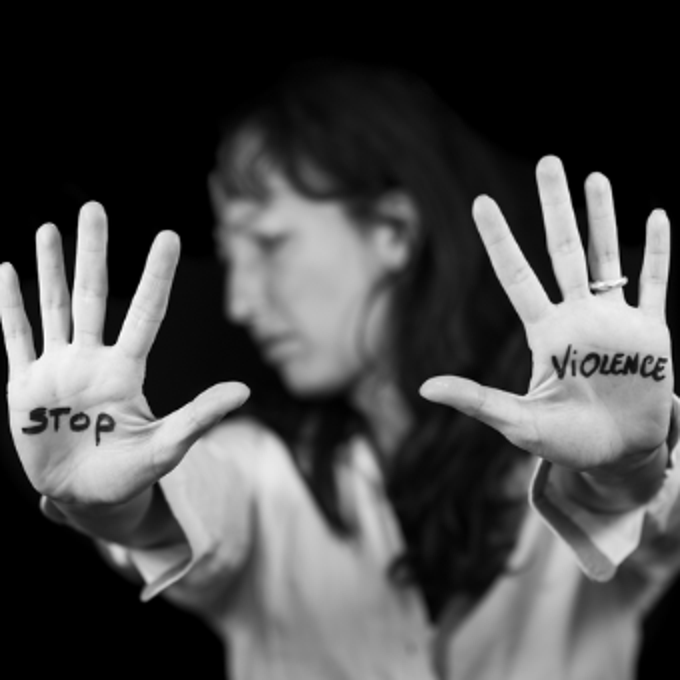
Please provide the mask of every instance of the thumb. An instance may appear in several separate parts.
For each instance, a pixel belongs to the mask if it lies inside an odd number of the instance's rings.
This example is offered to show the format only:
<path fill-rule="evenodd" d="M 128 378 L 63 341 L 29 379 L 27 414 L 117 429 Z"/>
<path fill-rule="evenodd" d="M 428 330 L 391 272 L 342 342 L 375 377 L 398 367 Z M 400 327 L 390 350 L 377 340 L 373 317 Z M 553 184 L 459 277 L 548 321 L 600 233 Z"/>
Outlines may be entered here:
<path fill-rule="evenodd" d="M 494 428 L 514 444 L 526 448 L 532 429 L 526 427 L 529 420 L 527 410 L 520 396 L 494 388 L 486 387 L 468 379 L 451 376 L 437 376 L 426 381 L 420 388 L 420 395 L 430 401 L 449 406 Z"/>
<path fill-rule="evenodd" d="M 236 382 L 231 382 L 214 385 L 197 396 L 194 400 L 164 418 L 159 437 L 162 443 L 159 449 L 164 451 L 170 462 L 177 464 L 179 460 L 194 443 L 207 431 L 223 419 L 226 414 L 241 406 L 249 398 L 250 391 L 246 385 Z"/>

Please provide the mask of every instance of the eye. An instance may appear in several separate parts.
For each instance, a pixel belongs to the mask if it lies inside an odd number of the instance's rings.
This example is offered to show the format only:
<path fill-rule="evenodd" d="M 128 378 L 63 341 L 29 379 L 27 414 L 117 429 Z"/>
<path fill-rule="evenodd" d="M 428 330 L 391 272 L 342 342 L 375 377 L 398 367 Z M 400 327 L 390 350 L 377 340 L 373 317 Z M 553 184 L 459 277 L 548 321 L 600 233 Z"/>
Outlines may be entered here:
<path fill-rule="evenodd" d="M 273 255 L 280 251 L 283 246 L 289 241 L 289 235 L 284 233 L 270 234 L 261 233 L 255 236 L 255 240 L 262 253 L 266 255 Z"/>
<path fill-rule="evenodd" d="M 227 264 L 229 259 L 229 250 L 226 238 L 217 229 L 213 233 L 214 251 L 218 261 L 223 264 Z"/>

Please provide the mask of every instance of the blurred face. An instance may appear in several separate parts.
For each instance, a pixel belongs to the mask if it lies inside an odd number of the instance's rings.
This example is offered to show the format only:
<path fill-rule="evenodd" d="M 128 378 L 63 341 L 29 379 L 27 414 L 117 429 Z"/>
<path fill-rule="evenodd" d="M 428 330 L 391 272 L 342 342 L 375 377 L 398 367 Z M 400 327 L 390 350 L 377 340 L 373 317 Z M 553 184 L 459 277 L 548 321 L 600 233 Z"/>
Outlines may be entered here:
<path fill-rule="evenodd" d="M 358 227 L 338 202 L 313 200 L 297 193 L 282 176 L 272 171 L 269 178 L 269 195 L 266 200 L 217 198 L 215 204 L 218 220 L 216 240 L 219 255 L 227 263 L 225 309 L 230 320 L 245 326 L 260 349 L 265 360 L 274 366 L 290 390 L 299 395 L 322 394 L 350 388 L 367 373 L 382 354 L 388 306 L 387 291 L 378 287 L 389 270 L 389 258 L 378 229 Z"/>

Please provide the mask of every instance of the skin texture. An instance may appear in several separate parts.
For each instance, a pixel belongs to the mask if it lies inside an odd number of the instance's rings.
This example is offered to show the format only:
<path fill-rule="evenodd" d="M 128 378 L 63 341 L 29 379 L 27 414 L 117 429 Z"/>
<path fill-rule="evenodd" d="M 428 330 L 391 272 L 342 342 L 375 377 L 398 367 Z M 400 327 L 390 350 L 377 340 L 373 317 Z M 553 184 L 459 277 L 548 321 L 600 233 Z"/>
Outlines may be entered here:
<path fill-rule="evenodd" d="M 642 482 L 646 489 L 635 497 L 648 496 L 660 482 L 666 459 L 665 442 L 670 428 L 673 382 L 670 341 L 664 310 L 670 251 L 670 226 L 664 211 L 656 210 L 649 217 L 638 308 L 627 304 L 621 287 L 599 295 L 590 292 L 588 269 L 593 280 L 618 279 L 621 275 L 611 186 L 605 177 L 597 172 L 589 177 L 585 186 L 589 220 L 589 247 L 587 260 L 576 224 L 564 170 L 558 158 L 546 156 L 537 166 L 537 179 L 549 251 L 563 300 L 553 305 L 522 254 L 498 206 L 488 197 L 477 198 L 472 213 L 498 278 L 524 325 L 534 367 L 527 395 L 510 394 L 451 376 L 428 380 L 420 391 L 426 398 L 452 406 L 493 426 L 517 445 L 565 469 L 586 472 L 592 481 L 621 489 Z M 582 357 L 591 352 L 603 354 L 636 354 L 667 358 L 664 380 L 657 381 L 637 375 L 558 376 L 552 357 L 563 356 L 570 345 L 577 348 Z M 653 471 L 648 477 L 642 470 Z"/>
<path fill-rule="evenodd" d="M 390 238 L 390 227 L 378 224 L 367 228 L 358 227 L 339 202 L 311 200 L 299 194 L 277 173 L 269 176 L 269 195 L 266 201 L 247 199 L 218 200 L 216 210 L 219 225 L 214 232 L 218 253 L 226 265 L 225 311 L 231 321 L 244 325 L 262 351 L 264 358 L 276 368 L 291 391 L 304 396 L 323 394 L 340 390 L 354 390 L 376 371 L 384 354 L 390 294 L 380 286 L 394 268 L 403 262 L 404 246 L 395 238 Z"/>
<path fill-rule="evenodd" d="M 11 428 L 18 453 L 30 481 L 40 493 L 69 506 L 98 506 L 125 503 L 147 491 L 164 474 L 173 469 L 197 437 L 248 397 L 247 387 L 236 383 L 217 384 L 184 407 L 162 419 L 154 418 L 142 392 L 146 358 L 164 316 L 179 252 L 179 239 L 171 231 L 159 234 L 151 249 L 143 275 L 115 346 L 103 346 L 102 337 L 107 291 L 106 249 L 109 225 L 101 205 L 89 202 L 80 211 L 76 263 L 72 296 L 67 287 L 59 232 L 52 224 L 44 225 L 36 235 L 44 350 L 38 358 L 35 353 L 32 330 L 25 314 L 16 272 L 10 264 L 0 266 L 0 307 L 10 370 L 8 393 Z M 95 420 L 104 412 L 115 422 L 115 428 L 96 441 L 91 431 L 52 426 L 36 436 L 25 429 L 33 423 L 30 414 L 40 407 L 48 409 L 70 409 L 70 413 L 82 413 Z"/>
<path fill-rule="evenodd" d="M 567 470 L 582 471 L 591 488 L 615 491 L 636 487 L 635 498 L 649 497 L 665 466 L 665 441 L 669 430 L 673 384 L 669 335 L 664 316 L 670 249 L 670 228 L 664 211 L 654 211 L 649 218 L 638 308 L 629 307 L 620 288 L 595 296 L 588 288 L 588 268 L 593 279 L 616 279 L 621 275 L 611 189 L 602 174 L 591 175 L 586 184 L 590 239 L 587 261 L 581 244 L 560 160 L 547 156 L 537 166 L 537 180 L 553 268 L 564 299 L 553 305 L 520 251 L 496 203 L 482 196 L 473 205 L 474 218 L 499 280 L 523 322 L 533 359 L 533 375 L 526 395 L 513 395 L 454 376 L 434 377 L 421 388 L 425 398 L 451 406 L 494 427 L 519 446 Z M 39 229 L 36 240 L 45 351 L 37 357 L 15 270 L 8 264 L 0 265 L 0 311 L 10 372 L 7 396 L 15 446 L 31 483 L 84 530 L 115 542 L 147 544 L 175 537 L 176 524 L 153 490 L 157 481 L 179 463 L 194 441 L 247 398 L 248 388 L 237 383 L 216 384 L 184 407 L 160 420 L 153 417 L 142 391 L 146 359 L 164 315 L 179 254 L 179 239 L 171 232 L 159 233 L 115 346 L 102 345 L 107 286 L 106 249 L 109 227 L 102 206 L 90 202 L 80 211 L 73 295 L 67 288 L 59 233 L 52 224 Z M 230 264 L 228 312 L 232 319 L 245 325 L 292 390 L 310 396 L 338 389 L 347 389 L 385 431 L 396 426 L 384 414 L 398 414 L 398 405 L 370 397 L 388 391 L 371 388 L 385 371 L 389 299 L 379 284 L 404 264 L 409 250 L 387 221 L 360 231 L 336 203 L 310 202 L 291 191 L 282 179 L 272 176 L 270 200 L 264 205 L 241 200 L 221 207 L 217 243 Z M 633 375 L 558 376 L 551 358 L 562 356 L 570 345 L 585 353 L 668 356 L 663 381 Z M 65 427 L 36 435 L 24 432 L 34 408 L 71 409 L 71 413 L 109 414 L 116 426 L 94 446 L 91 433 Z"/>

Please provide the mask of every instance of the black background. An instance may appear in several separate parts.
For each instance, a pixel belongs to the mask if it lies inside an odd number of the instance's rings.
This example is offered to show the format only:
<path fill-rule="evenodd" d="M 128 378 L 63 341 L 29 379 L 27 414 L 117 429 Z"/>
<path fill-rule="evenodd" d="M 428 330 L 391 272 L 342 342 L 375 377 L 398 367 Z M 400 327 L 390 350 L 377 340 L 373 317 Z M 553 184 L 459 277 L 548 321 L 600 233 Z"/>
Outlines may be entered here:
<path fill-rule="evenodd" d="M 162 416 L 217 380 L 241 377 L 249 355 L 241 337 L 220 320 L 220 272 L 212 260 L 211 219 L 205 188 L 219 116 L 293 60 L 314 56 L 338 56 L 401 65 L 419 73 L 482 135 L 531 164 L 546 152 L 560 155 L 566 165 L 575 202 L 582 204 L 582 183 L 589 171 L 603 170 L 612 180 L 627 262 L 638 263 L 646 216 L 653 207 L 666 207 L 672 220 L 680 220 L 676 78 L 670 54 L 660 38 L 650 47 L 628 39 L 604 46 L 585 26 L 567 41 L 514 36 L 499 42 L 478 29 L 476 38 L 460 45 L 460 28 L 446 40 L 427 40 L 427 52 L 406 34 L 377 42 L 373 35 L 359 40 L 352 32 L 319 50 L 288 33 L 273 41 L 263 37 L 254 25 L 226 24 L 208 34 L 177 31 L 152 44 L 143 33 L 104 40 L 96 23 L 77 35 L 30 36 L 4 60 L 2 145 L 3 183 L 0 232 L 0 261 L 9 260 L 19 269 L 30 314 L 36 313 L 33 234 L 42 221 L 55 221 L 72 250 L 78 207 L 88 199 L 102 201 L 110 217 L 111 298 L 106 336 L 112 342 L 135 286 L 151 239 L 158 230 L 172 227 L 182 235 L 184 253 L 168 317 L 150 360 L 147 391 L 153 410 Z M 21 667 L 35 677 L 62 668 L 72 678 L 142 677 L 147 674 L 223 678 L 221 645 L 195 620 L 159 600 L 139 605 L 136 588 L 109 572 L 86 540 L 41 518 L 34 493 L 24 480 L 12 448 L 3 412 L 0 423 L 0 515 L 3 525 L 2 570 L 3 676 L 7 667 Z M 669 657 L 670 631 L 679 621 L 677 586 L 648 623 L 649 639 L 642 660 L 642 677 L 661 677 L 662 662 Z M 669 318 L 678 336 L 677 277 L 672 276 Z"/>

